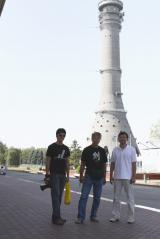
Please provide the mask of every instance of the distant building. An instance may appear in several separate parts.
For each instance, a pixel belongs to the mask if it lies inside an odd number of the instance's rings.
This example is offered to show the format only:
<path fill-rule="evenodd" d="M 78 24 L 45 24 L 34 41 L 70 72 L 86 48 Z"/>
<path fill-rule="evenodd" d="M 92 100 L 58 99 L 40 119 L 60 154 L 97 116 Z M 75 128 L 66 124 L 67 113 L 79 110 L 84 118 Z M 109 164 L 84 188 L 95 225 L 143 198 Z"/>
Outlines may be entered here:
<path fill-rule="evenodd" d="M 141 142 L 141 146 L 140 152 L 141 150 L 141 155 L 138 160 L 140 160 L 142 163 L 142 172 L 151 173 L 159 173 L 160 171 L 160 142 L 154 142 L 154 143 L 149 141 L 143 144 Z"/>

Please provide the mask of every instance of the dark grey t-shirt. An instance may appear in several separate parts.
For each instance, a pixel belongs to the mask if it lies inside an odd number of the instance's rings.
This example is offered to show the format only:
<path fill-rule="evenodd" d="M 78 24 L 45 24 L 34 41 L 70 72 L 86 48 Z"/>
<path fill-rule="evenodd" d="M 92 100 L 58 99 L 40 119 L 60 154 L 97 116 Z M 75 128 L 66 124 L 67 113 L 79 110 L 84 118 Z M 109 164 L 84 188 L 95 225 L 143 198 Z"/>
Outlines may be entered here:
<path fill-rule="evenodd" d="M 99 147 L 94 147 L 91 145 L 90 145 L 83 150 L 81 158 L 82 159 L 80 160 L 85 162 L 86 170 L 86 174 L 87 174 L 93 179 L 98 179 L 96 180 L 103 178 L 104 174 L 104 165 L 107 161 L 107 156 L 105 151 L 102 147 L 98 146 Z"/>
<path fill-rule="evenodd" d="M 47 156 L 51 157 L 51 161 L 50 170 L 51 174 L 65 174 L 66 172 L 66 159 L 70 156 L 70 152 L 68 147 L 66 145 L 62 144 L 63 145 L 59 145 L 56 143 L 54 143 L 50 145 L 49 144 L 46 155 Z"/>

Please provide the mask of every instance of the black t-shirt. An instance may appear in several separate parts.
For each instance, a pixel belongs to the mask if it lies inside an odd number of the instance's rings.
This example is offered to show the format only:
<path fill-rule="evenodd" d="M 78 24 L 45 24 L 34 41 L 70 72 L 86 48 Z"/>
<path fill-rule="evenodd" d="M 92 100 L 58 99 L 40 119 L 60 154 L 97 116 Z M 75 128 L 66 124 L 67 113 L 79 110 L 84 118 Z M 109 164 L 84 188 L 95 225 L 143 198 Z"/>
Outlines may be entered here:
<path fill-rule="evenodd" d="M 105 150 L 101 147 L 100 146 L 96 147 L 94 147 L 91 145 L 90 145 L 83 150 L 81 158 L 82 159 L 80 160 L 85 162 L 86 170 L 86 174 L 87 174 L 93 179 L 102 179 L 104 175 L 104 165 L 107 161 L 107 158 Z"/>
<path fill-rule="evenodd" d="M 54 144 L 49 145 L 47 151 L 46 156 L 52 157 L 51 158 L 50 170 L 51 174 L 65 174 L 66 172 L 66 159 L 70 156 L 70 152 L 68 147 L 66 145 L 62 144 L 63 145 L 59 145 L 56 143 L 52 143 Z"/>

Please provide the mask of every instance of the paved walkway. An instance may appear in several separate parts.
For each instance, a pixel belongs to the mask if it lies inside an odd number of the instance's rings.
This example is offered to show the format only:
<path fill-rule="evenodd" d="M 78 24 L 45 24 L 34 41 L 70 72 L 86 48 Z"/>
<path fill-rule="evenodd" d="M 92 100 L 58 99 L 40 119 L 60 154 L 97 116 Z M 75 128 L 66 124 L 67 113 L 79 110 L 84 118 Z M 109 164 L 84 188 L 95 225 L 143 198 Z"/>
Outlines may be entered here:
<path fill-rule="evenodd" d="M 68 219 L 66 224 L 63 227 L 52 225 L 51 220 L 51 209 L 50 194 L 49 190 L 44 192 L 40 192 L 38 183 L 26 181 L 11 177 L 0 176 L 0 239 L 42 239 L 102 239 L 110 238 L 115 239 L 160 239 L 160 213 L 136 208 L 136 223 L 132 225 L 128 225 L 126 222 L 126 206 L 122 205 L 122 211 L 124 216 L 122 216 L 121 222 L 114 224 L 110 223 L 108 220 L 111 214 L 111 208 L 112 204 L 110 202 L 102 201 L 99 214 L 100 223 L 96 224 L 92 223 L 87 219 L 85 225 L 75 225 L 74 222 L 76 215 L 79 195 L 74 193 L 72 195 L 72 204 L 68 206 L 63 205 L 63 217 Z M 91 199 L 89 199 L 87 212 L 89 217 L 89 210 L 91 207 Z"/>

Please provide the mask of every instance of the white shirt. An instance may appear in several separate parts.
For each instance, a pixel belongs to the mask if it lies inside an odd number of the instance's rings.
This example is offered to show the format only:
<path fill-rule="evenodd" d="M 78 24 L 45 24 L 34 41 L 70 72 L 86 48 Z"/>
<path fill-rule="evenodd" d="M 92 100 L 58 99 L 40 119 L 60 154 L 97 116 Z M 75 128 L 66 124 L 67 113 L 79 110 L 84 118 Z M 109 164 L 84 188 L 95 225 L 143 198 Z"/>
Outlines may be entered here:
<path fill-rule="evenodd" d="M 112 153 L 111 162 L 114 162 L 115 164 L 114 175 L 114 179 L 126 179 L 130 180 L 132 177 L 132 163 L 137 161 L 136 152 L 134 147 L 128 145 L 123 149 L 120 147 L 115 147 Z"/>

